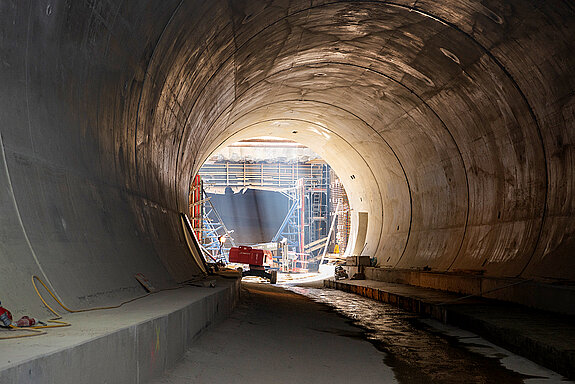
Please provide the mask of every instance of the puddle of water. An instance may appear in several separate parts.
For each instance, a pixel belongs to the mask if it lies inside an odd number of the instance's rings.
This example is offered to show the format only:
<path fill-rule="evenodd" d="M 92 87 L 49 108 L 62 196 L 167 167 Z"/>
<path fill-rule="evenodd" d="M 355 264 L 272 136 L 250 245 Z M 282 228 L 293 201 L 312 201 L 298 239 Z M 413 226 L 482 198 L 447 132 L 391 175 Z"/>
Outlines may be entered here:
<path fill-rule="evenodd" d="M 475 334 L 428 319 L 421 319 L 416 315 L 386 304 L 343 291 L 292 286 L 285 289 L 308 297 L 317 302 L 326 304 L 364 330 L 361 336 L 371 342 L 377 348 L 386 353 L 385 364 L 393 369 L 399 383 L 518 383 L 536 384 L 567 383 L 562 376 L 486 341 Z M 357 335 L 340 335 L 348 337 L 357 337 Z"/>
<path fill-rule="evenodd" d="M 433 319 L 420 319 L 419 321 L 427 326 L 430 331 L 439 333 L 446 336 L 455 338 L 461 344 L 466 348 L 471 351 L 487 357 L 498 359 L 504 367 L 511 370 L 527 376 L 523 383 L 530 384 L 573 383 L 557 373 L 539 365 L 528 359 L 513 353 L 490 342 L 471 332 L 463 330 L 459 328 L 445 324 Z"/>

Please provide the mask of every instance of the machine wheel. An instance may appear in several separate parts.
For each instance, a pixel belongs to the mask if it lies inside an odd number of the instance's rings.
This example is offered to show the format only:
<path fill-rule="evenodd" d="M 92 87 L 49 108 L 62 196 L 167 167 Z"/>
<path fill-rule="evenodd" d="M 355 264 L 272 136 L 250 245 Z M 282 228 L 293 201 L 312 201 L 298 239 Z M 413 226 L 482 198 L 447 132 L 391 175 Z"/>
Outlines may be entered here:
<path fill-rule="evenodd" d="M 271 276 L 270 281 L 271 284 L 276 284 L 277 282 L 277 271 L 273 270 L 274 271 L 270 271 Z"/>

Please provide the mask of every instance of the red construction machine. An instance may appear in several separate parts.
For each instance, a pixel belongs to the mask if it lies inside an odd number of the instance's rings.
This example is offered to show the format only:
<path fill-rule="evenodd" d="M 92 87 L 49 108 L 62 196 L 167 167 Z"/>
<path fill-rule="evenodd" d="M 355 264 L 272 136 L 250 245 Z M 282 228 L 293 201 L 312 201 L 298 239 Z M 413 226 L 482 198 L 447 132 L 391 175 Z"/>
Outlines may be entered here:
<path fill-rule="evenodd" d="M 277 282 L 277 270 L 271 269 L 272 257 L 271 253 L 261 249 L 257 249 L 247 246 L 242 246 L 238 247 L 232 247 L 229 252 L 229 262 L 241 264 L 249 264 L 249 270 L 242 270 L 242 276 L 256 276 L 268 279 L 272 285 Z"/>

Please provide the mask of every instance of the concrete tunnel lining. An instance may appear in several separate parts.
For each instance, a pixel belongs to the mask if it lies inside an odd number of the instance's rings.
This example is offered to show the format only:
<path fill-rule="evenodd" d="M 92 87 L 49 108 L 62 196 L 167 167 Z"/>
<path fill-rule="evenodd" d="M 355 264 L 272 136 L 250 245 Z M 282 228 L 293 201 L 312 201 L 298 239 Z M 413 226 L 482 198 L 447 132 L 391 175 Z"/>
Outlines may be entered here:
<path fill-rule="evenodd" d="M 53 1 L 48 5 L 34 1 L 2 4 L 0 79 L 5 86 L 0 93 L 2 164 L 0 199 L 4 213 L 0 219 L 2 273 L 12 277 L 0 281 L 4 304 L 28 313 L 43 310 L 28 281 L 31 274 L 43 274 L 70 306 L 85 306 L 132 297 L 142 292 L 132 276 L 141 271 L 161 286 L 193 277 L 199 272 L 188 256 L 177 213 L 186 210 L 190 179 L 210 152 L 248 126 L 261 127 L 264 121 L 288 121 L 295 113 L 301 121 L 320 123 L 351 146 L 370 181 L 346 188 L 371 191 L 367 209 L 370 213 L 369 254 L 377 257 L 380 267 L 418 270 L 425 267 L 438 272 L 478 273 L 495 277 L 518 277 L 570 282 L 574 281 L 575 181 L 573 174 L 574 75 L 573 43 L 575 12 L 567 1 L 554 0 L 539 4 L 524 1 L 446 2 L 327 1 L 225 2 L 167 1 L 133 4 L 98 1 L 91 3 Z M 329 146 L 320 154 L 347 175 L 357 160 L 329 157 Z M 264 130 L 245 130 L 253 136 Z M 278 129 L 266 128 L 285 138 Z"/>
<path fill-rule="evenodd" d="M 236 124 L 232 124 L 234 133 L 222 142 L 217 148 L 221 148 L 241 140 L 251 138 L 257 135 L 272 136 L 293 140 L 307 146 L 323 158 L 334 170 L 336 174 L 343 175 L 340 179 L 349 196 L 351 223 L 351 234 L 346 253 L 354 249 L 358 228 L 358 212 L 371 213 L 371 219 L 368 223 L 368 240 L 365 252 L 367 254 L 376 250 L 383 226 L 382 200 L 377 187 L 377 182 L 369 165 L 354 146 L 327 128 L 323 124 L 298 118 L 292 114 L 290 119 L 281 120 L 277 118 L 270 120 L 258 119 L 256 123 L 240 128 Z M 215 143 L 220 141 L 215 139 Z M 360 248 L 364 247 L 363 243 Z"/>
<path fill-rule="evenodd" d="M 292 79 L 297 77 L 297 73 L 295 73 L 296 66 L 295 65 L 289 66 L 284 64 L 283 67 L 280 63 L 280 68 L 285 68 L 289 67 L 290 71 L 290 78 L 285 80 L 281 80 L 284 85 L 289 81 L 293 80 Z M 269 33 L 269 30 L 267 35 L 266 33 L 266 37 L 269 36 L 277 36 L 282 34 L 280 33 Z M 261 45 L 271 47 L 269 46 L 273 46 L 273 42 L 271 43 L 267 41 L 266 42 L 267 44 L 260 43 Z M 272 76 L 268 75 L 265 79 L 269 83 L 269 79 L 274 75 L 272 73 Z M 256 103 L 257 101 L 257 97 L 253 96 L 253 97 L 249 99 L 256 99 Z M 299 60 L 298 65 L 302 65 L 301 61 L 303 60 Z M 331 100 L 335 99 L 334 98 L 332 94 L 330 100 Z M 260 95 L 259 98 L 262 99 L 265 97 Z M 421 251 L 420 250 L 416 248 L 415 252 Z M 213 131 L 212 127 L 210 125 L 210 131 Z M 292 89 L 299 89 L 296 87 L 292 87 Z M 328 63 L 333 64 L 338 64 L 336 63 L 332 63 L 328 61 Z M 264 62 L 262 61 L 264 60 L 260 61 L 254 60 L 257 62 Z M 305 63 L 305 55 L 304 57 L 304 65 Z M 325 68 L 321 71 L 325 72 Z M 313 85 L 314 85 L 318 82 L 314 82 Z M 411 244 L 417 243 L 414 241 Z M 236 99 L 237 97 L 237 90 L 236 92 Z M 313 57 L 311 58 L 315 59 L 317 58 Z M 424 79 L 428 79 L 425 76 Z M 269 92 L 273 94 L 273 91 Z M 199 124 L 203 125 L 203 122 Z M 435 234 L 436 236 L 437 232 L 437 230 Z M 236 104 L 238 104 L 237 102 L 236 100 Z M 433 244 L 434 246 L 437 244 Z M 274 96 L 278 97 L 277 95 Z M 217 83 L 217 81 L 214 82 Z M 348 101 L 348 99 L 345 100 Z M 321 59 L 324 60 L 326 59 Z M 342 79 L 337 79 L 340 80 Z"/>

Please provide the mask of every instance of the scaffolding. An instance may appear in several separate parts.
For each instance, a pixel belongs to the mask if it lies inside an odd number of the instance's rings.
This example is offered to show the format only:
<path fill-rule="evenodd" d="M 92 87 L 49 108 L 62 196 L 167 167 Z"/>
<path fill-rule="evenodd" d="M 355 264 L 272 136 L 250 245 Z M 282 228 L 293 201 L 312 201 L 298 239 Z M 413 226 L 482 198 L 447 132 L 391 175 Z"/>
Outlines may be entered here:
<path fill-rule="evenodd" d="M 207 189 L 212 190 L 224 189 L 230 187 L 235 190 L 243 188 L 256 188 L 268 190 L 279 191 L 293 188 L 299 178 L 316 178 L 315 173 L 320 165 L 326 166 L 325 162 L 321 161 L 292 163 L 276 162 L 272 163 L 262 162 L 251 163 L 247 162 L 238 162 L 225 161 L 221 162 L 207 163 L 201 167 L 200 173 Z"/>
<path fill-rule="evenodd" d="M 193 180 L 190 191 L 189 198 L 189 209 L 192 227 L 194 230 L 197 239 L 201 244 L 203 237 L 203 218 L 204 206 L 202 198 L 202 181 L 200 175 L 196 175 Z"/>
<path fill-rule="evenodd" d="M 306 222 L 306 227 L 304 227 L 304 242 L 303 253 L 309 254 L 313 257 L 319 256 L 327 239 L 329 227 L 330 209 L 329 193 L 330 189 L 330 167 L 324 163 L 312 164 L 314 178 L 310 179 L 303 192 L 305 199 L 306 205 L 304 209 L 303 217 Z"/>
<path fill-rule="evenodd" d="M 349 207 L 343 186 L 333 171 L 324 161 L 316 160 L 308 162 L 291 163 L 273 162 L 258 162 L 254 163 L 225 161 L 205 164 L 200 171 L 206 187 L 211 192 L 222 191 L 229 187 L 237 191 L 244 188 L 262 189 L 283 193 L 289 200 L 288 212 L 272 240 L 277 243 L 285 243 L 284 248 L 295 261 L 295 257 L 304 264 L 319 260 L 327 248 L 333 249 L 334 243 L 338 244 L 342 253 L 345 249 L 349 232 Z M 339 204 L 342 208 L 337 217 L 334 240 L 328 243 L 328 232 L 335 213 L 330 211 Z"/>
<path fill-rule="evenodd" d="M 278 230 L 272 240 L 272 242 L 282 242 L 287 244 L 287 251 L 296 252 L 300 252 L 301 250 L 300 244 L 301 240 L 300 236 L 301 226 L 301 216 L 299 213 L 301 210 L 302 202 L 300 190 L 300 185 L 295 185 L 297 186 L 280 191 L 284 195 L 289 199 L 290 205 L 288 212 Z M 302 178 L 295 183 L 297 184 L 304 183 Z"/>
<path fill-rule="evenodd" d="M 346 251 L 350 230 L 351 222 L 349 201 L 342 183 L 334 171 L 330 169 L 330 203 L 333 208 L 339 206 L 335 227 L 335 236 L 333 246 L 334 249 L 336 244 L 340 254 L 342 254 Z"/>
<path fill-rule="evenodd" d="M 290 199 L 290 208 L 281 226 L 272 240 L 276 242 L 283 240 L 287 242 L 289 251 L 314 257 L 319 255 L 327 240 L 329 213 L 329 167 L 324 163 L 310 164 L 308 176 L 300 178 L 295 182 L 295 186 L 282 192 Z"/>
<path fill-rule="evenodd" d="M 226 246 L 228 239 L 231 246 L 236 246 L 232 236 L 233 230 L 229 230 L 225 225 L 221 217 L 204 190 L 202 181 L 200 175 L 196 175 L 191 188 L 190 197 L 190 214 L 192 227 L 203 250 L 212 260 L 227 262 L 227 257 L 230 247 Z"/>
<path fill-rule="evenodd" d="M 236 246 L 236 245 L 232 236 L 233 230 L 229 230 L 225 225 L 218 212 L 210 200 L 207 196 L 205 191 L 203 191 L 205 205 L 203 219 L 203 240 L 201 244 L 205 250 L 211 257 L 215 261 L 228 262 L 228 256 L 230 248 Z M 228 239 L 231 247 L 227 247 Z"/>

